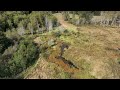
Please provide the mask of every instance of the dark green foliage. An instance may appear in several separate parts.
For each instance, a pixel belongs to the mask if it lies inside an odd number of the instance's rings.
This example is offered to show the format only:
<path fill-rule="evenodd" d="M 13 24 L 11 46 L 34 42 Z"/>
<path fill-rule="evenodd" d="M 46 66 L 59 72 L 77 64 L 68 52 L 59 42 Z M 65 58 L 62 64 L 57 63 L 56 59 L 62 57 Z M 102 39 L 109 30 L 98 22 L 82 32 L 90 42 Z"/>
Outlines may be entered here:
<path fill-rule="evenodd" d="M 56 37 L 60 37 L 61 36 L 61 32 L 59 30 L 58 32 L 55 32 L 52 34 Z"/>
<path fill-rule="evenodd" d="M 13 43 L 18 42 L 22 39 L 21 38 L 16 29 L 13 28 L 12 30 L 7 30 L 5 34 L 7 35 L 5 36 L 13 41 L 15 42 Z"/>
<path fill-rule="evenodd" d="M 87 22 L 88 20 L 88 22 L 92 19 L 93 15 L 92 11 L 86 11 L 82 12 L 82 17 L 86 19 Z"/>
<path fill-rule="evenodd" d="M 31 40 L 27 39 L 25 40 L 21 40 L 19 44 L 20 45 L 14 45 L 12 48 L 12 46 L 6 50 L 2 56 L 1 58 L 0 56 L 0 77 L 10 77 L 14 76 L 18 74 L 34 63 L 37 58 L 39 55 L 38 56 L 38 51 L 36 46 Z"/>
<path fill-rule="evenodd" d="M 9 47 L 12 43 L 12 41 L 7 38 L 1 31 L 0 34 L 0 53 L 3 53 L 6 48 Z"/>
<path fill-rule="evenodd" d="M 53 23 L 53 27 L 55 27 L 59 26 L 59 23 L 58 23 L 56 18 L 54 17 L 52 17 L 53 22 L 52 20 Z"/>
<path fill-rule="evenodd" d="M 22 12 L 18 11 L 20 12 L 14 11 L 7 11 L 3 12 L 0 16 L 1 29 L 2 31 L 6 31 L 8 29 L 17 28 L 18 27 L 18 23 L 26 18 L 26 15 Z"/>
<path fill-rule="evenodd" d="M 69 21 L 70 19 L 69 13 L 67 11 L 63 13 L 64 15 L 64 19 L 65 21 Z"/>
<path fill-rule="evenodd" d="M 99 16 L 101 12 L 99 11 L 94 11 L 94 13 L 93 11 L 94 15 Z"/>
<path fill-rule="evenodd" d="M 10 74 L 9 65 L 5 64 L 0 61 L 0 77 L 2 78 L 5 77 L 3 78 L 8 77 L 12 74 Z"/>
<path fill-rule="evenodd" d="M 66 28 L 64 31 L 65 34 L 68 34 L 69 32 Z"/>
<path fill-rule="evenodd" d="M 12 60 L 8 63 L 10 63 L 10 71 L 13 71 L 10 73 L 14 73 L 15 70 L 15 74 L 17 74 L 21 72 L 27 68 L 28 67 L 35 62 L 36 57 L 38 56 L 37 51 L 37 49 L 34 43 L 33 44 L 30 40 L 24 41 L 24 40 L 20 42 L 19 47 L 16 53 L 14 53 Z"/>

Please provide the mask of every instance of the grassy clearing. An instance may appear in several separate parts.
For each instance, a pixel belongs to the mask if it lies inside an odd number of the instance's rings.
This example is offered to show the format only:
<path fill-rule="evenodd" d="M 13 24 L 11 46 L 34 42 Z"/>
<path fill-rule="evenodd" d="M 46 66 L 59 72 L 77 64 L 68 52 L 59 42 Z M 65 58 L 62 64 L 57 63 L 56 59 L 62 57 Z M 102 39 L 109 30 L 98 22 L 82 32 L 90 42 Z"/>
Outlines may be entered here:
<path fill-rule="evenodd" d="M 29 74 L 25 75 L 27 79 L 28 77 L 35 78 L 39 78 L 39 74 L 40 76 L 40 78 L 59 78 L 63 79 L 65 78 L 78 79 L 78 78 L 82 79 L 86 79 L 91 78 L 91 79 L 98 78 L 119 78 L 119 73 L 118 75 L 119 69 L 118 70 L 119 64 L 118 64 L 120 56 L 120 51 L 117 49 L 120 48 L 120 30 L 116 28 L 105 27 L 95 26 L 82 26 L 78 27 L 81 28 L 78 30 L 76 29 L 77 27 L 73 25 L 70 24 L 62 19 L 62 15 L 58 14 L 54 16 L 56 16 L 62 25 L 64 27 L 69 31 L 67 34 L 63 33 L 58 37 L 57 37 L 52 34 L 59 31 L 57 27 L 54 31 L 47 32 L 43 34 L 39 34 L 37 38 L 33 40 L 35 40 L 35 42 L 39 43 L 47 41 L 50 39 L 55 39 L 57 43 L 56 45 L 51 48 L 49 48 L 49 52 L 51 49 L 51 56 L 52 60 L 56 62 L 54 57 L 59 54 L 59 46 L 58 42 L 65 42 L 70 43 L 69 48 L 65 50 L 63 56 L 65 59 L 70 61 L 76 66 L 81 69 L 77 72 L 73 72 L 73 73 L 66 72 L 64 68 L 65 68 L 63 63 L 61 64 L 57 64 L 60 62 L 55 63 L 43 58 L 42 61 L 40 58 L 40 60 L 35 68 L 31 70 Z M 40 72 L 44 72 L 44 74 L 38 73 Z M 63 66 L 62 67 L 59 65 L 61 65 L 63 64 Z M 36 75 L 37 72 L 37 77 Z"/>

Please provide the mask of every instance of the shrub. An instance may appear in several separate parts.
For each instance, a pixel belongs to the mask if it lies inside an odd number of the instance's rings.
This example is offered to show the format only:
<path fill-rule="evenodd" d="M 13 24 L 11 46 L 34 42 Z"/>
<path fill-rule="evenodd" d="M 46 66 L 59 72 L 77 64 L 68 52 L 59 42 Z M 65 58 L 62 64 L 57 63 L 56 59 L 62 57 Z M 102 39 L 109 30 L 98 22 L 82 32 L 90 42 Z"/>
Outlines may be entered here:
<path fill-rule="evenodd" d="M 53 35 L 54 36 L 56 37 L 60 37 L 61 36 L 61 32 L 59 30 L 58 32 L 54 32 Z"/>
<path fill-rule="evenodd" d="M 8 77 L 11 75 L 8 67 L 10 67 L 8 65 L 4 64 L 1 62 L 0 63 L 0 76 L 1 78 L 5 77 L 3 78 Z"/>
<path fill-rule="evenodd" d="M 11 60 L 12 57 L 15 52 L 16 52 L 18 45 L 16 43 L 16 45 L 8 47 L 8 49 L 6 49 L 2 55 L 2 59 L 1 60 L 7 63 L 10 59 Z"/>
<path fill-rule="evenodd" d="M 47 51 L 43 53 L 43 56 L 46 60 L 48 58 L 51 53 L 48 49 Z"/>
<path fill-rule="evenodd" d="M 34 43 L 30 41 L 26 40 L 24 40 L 20 42 L 18 50 L 13 54 L 13 57 L 8 63 L 11 75 L 16 75 L 20 73 L 21 72 L 34 63 L 38 55 L 37 53 L 37 49 Z"/>
<path fill-rule="evenodd" d="M 5 36 L 1 31 L 0 34 L 0 53 L 3 53 L 7 47 L 9 47 L 12 43 L 12 41 Z"/>
<path fill-rule="evenodd" d="M 69 21 L 70 19 L 69 13 L 68 12 L 64 12 L 64 19 L 65 21 Z"/>
<path fill-rule="evenodd" d="M 55 27 L 59 26 L 59 24 L 57 20 L 57 18 L 53 17 L 52 16 L 53 27 Z"/>
<path fill-rule="evenodd" d="M 10 30 L 7 30 L 5 34 L 7 35 L 5 36 L 14 41 L 19 41 L 21 39 L 20 35 L 18 35 L 17 31 L 14 29 Z"/>
<path fill-rule="evenodd" d="M 117 59 L 117 60 L 120 65 L 120 58 Z"/>
<path fill-rule="evenodd" d="M 65 28 L 64 33 L 68 33 L 70 32 L 66 29 Z"/>

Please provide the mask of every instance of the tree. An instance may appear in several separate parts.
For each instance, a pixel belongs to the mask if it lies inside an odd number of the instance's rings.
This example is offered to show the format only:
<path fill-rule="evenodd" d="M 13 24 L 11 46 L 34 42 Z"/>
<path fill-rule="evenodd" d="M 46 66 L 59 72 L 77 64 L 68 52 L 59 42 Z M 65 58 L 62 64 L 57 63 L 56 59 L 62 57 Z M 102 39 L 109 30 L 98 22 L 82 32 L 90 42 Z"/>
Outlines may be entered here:
<path fill-rule="evenodd" d="M 0 31 L 0 53 L 3 53 L 7 47 L 8 47 L 12 44 L 11 40 L 10 40 L 3 34 L 4 33 Z"/>
<path fill-rule="evenodd" d="M 16 53 L 14 53 L 12 60 L 8 63 L 10 63 L 10 67 L 11 73 L 14 73 L 15 75 L 21 72 L 31 65 L 35 60 L 38 54 L 37 53 L 37 49 L 34 43 L 33 43 L 29 40 L 24 40 L 20 42 L 19 47 Z"/>
<path fill-rule="evenodd" d="M 33 33 L 33 28 L 31 23 L 29 23 L 28 26 L 29 29 L 31 34 L 33 35 L 34 31 Z"/>
<path fill-rule="evenodd" d="M 64 11 L 64 19 L 65 21 L 69 21 L 70 17 L 69 14 L 70 13 L 66 11 L 65 13 Z"/>
<path fill-rule="evenodd" d="M 23 23 L 21 21 L 19 24 L 18 30 L 18 34 L 22 36 L 23 35 L 25 34 L 25 30 L 23 26 Z"/>
<path fill-rule="evenodd" d="M 83 11 L 82 13 L 82 17 L 85 18 L 88 23 L 90 23 L 91 18 L 92 20 L 93 15 L 92 11 Z"/>
<path fill-rule="evenodd" d="M 37 49 L 35 45 L 33 43 L 29 43 L 27 46 L 27 51 L 26 49 L 27 56 L 26 54 L 27 60 L 27 67 L 31 65 L 35 60 L 38 55 L 37 53 Z"/>
<path fill-rule="evenodd" d="M 8 26 L 11 30 L 13 26 L 12 20 L 9 19 L 7 20 Z"/>
<path fill-rule="evenodd" d="M 20 44 L 19 50 L 15 53 L 13 57 L 13 61 L 17 68 L 19 68 L 18 71 L 19 72 L 23 71 L 26 67 L 26 59 L 28 58 L 25 57 L 26 53 L 26 46 L 24 44 Z M 22 53 L 21 54 L 21 52 L 22 52 Z"/>

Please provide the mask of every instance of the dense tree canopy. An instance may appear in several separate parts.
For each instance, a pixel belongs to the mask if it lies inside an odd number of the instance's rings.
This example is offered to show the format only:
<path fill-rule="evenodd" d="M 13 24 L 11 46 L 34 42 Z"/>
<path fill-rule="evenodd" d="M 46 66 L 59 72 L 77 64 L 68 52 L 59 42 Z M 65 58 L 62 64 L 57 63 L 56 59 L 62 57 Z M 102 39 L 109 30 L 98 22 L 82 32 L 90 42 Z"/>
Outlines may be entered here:
<path fill-rule="evenodd" d="M 29 40 L 30 41 L 26 40 L 28 41 L 25 40 L 23 41 L 21 41 L 18 48 L 17 52 L 15 52 L 12 59 L 9 63 L 10 63 L 10 71 L 13 71 L 12 74 L 14 73 L 15 74 L 19 73 L 24 70 L 33 63 L 38 55 L 37 53 L 37 49 L 34 43 Z"/>
<path fill-rule="evenodd" d="M 45 21 L 46 17 L 48 19 L 47 23 L 49 23 L 50 20 L 53 25 L 53 27 L 57 26 L 58 24 L 57 25 L 57 20 L 52 14 L 52 12 L 47 12 L 47 11 L 45 12 L 41 11 L 37 12 L 39 11 L 34 11 L 30 13 L 29 11 L 4 11 L 6 12 L 1 12 L 0 17 L 0 30 L 3 31 L 7 31 L 9 29 L 11 30 L 13 28 L 19 28 L 17 29 L 21 28 L 25 28 L 23 29 L 25 30 L 29 29 L 28 24 L 31 23 L 31 25 L 35 33 L 39 28 L 43 28 L 46 27 Z"/>

